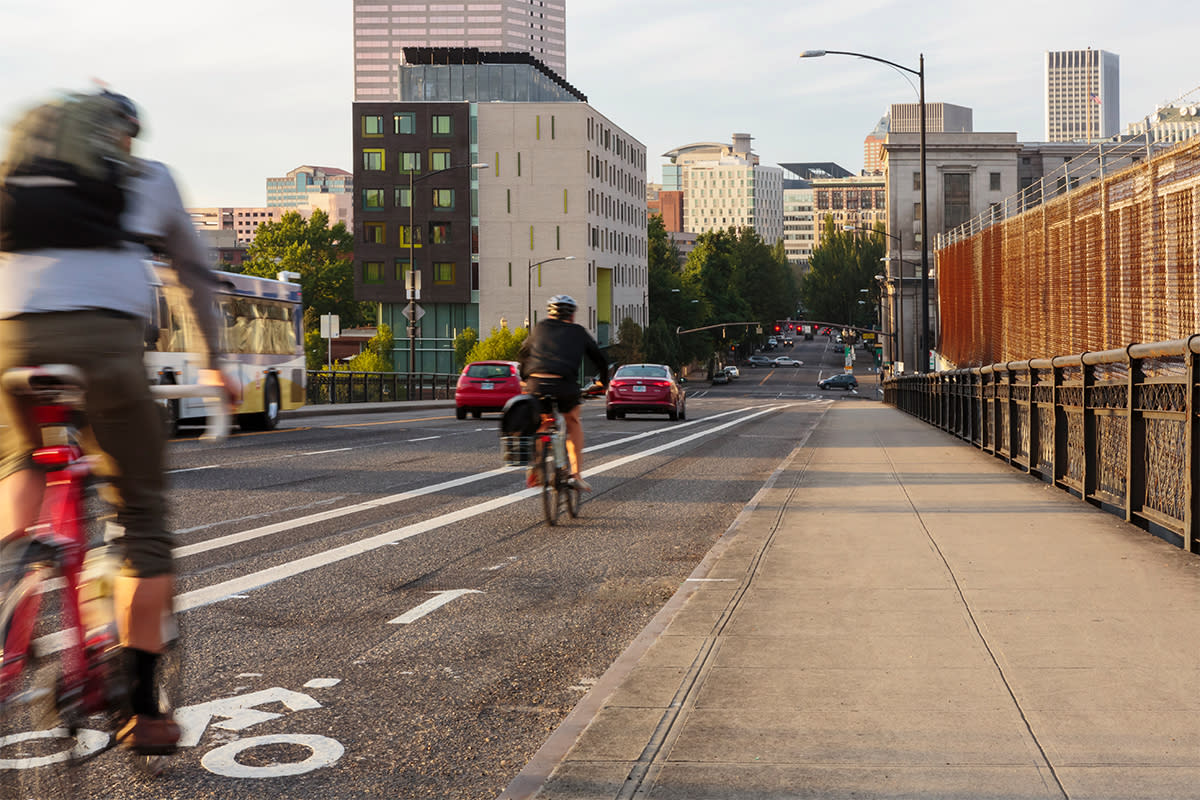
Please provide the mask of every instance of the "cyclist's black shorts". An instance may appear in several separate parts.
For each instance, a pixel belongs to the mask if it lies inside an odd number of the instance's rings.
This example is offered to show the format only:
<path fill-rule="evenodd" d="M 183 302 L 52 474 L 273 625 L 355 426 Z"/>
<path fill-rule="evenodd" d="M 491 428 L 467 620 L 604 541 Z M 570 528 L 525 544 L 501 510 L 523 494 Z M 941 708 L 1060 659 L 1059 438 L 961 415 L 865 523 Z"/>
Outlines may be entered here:
<path fill-rule="evenodd" d="M 566 414 L 579 405 L 581 392 L 579 385 L 573 380 L 558 378 L 547 378 L 531 377 L 527 379 L 526 388 L 527 393 L 536 396 L 550 396 L 560 412 Z"/>

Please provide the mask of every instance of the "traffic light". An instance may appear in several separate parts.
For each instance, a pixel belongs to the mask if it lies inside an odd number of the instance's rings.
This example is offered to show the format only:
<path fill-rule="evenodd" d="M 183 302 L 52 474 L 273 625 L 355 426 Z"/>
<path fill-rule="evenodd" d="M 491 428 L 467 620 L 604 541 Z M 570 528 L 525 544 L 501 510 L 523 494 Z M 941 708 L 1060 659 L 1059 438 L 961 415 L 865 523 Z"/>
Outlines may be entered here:
<path fill-rule="evenodd" d="M 780 325 L 776 324 L 775 326 L 774 324 L 774 330 L 777 334 L 781 330 Z"/>

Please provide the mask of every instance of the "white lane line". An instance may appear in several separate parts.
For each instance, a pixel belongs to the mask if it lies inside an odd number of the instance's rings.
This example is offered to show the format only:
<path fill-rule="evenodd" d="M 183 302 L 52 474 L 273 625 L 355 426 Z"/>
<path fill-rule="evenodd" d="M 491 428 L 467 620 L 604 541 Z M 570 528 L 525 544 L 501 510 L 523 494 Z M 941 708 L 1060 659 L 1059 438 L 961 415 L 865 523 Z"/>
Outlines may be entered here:
<path fill-rule="evenodd" d="M 349 451 L 353 449 L 349 447 L 342 448 L 330 449 L 326 450 L 312 451 L 301 453 L 301 455 L 308 456 Z"/>
<path fill-rule="evenodd" d="M 514 493 L 354 542 L 209 586 L 181 594 L 176 597 L 176 610 L 182 612 L 221 600 L 229 595 L 248 591 L 365 553 L 399 541 L 411 538 L 449 525 L 492 512 L 503 507 L 540 494 L 540 488 L 527 488 Z M 760 416 L 789 407 L 785 405 L 768 407 L 755 413 L 647 450 L 617 459 L 585 472 L 585 477 L 601 474 L 633 462 L 750 421 Z"/>
<path fill-rule="evenodd" d="M 172 552 L 177 559 L 238 544 L 258 538 L 341 517 L 351 514 L 381 507 L 452 489 L 505 474 L 511 474 L 519 468 L 501 467 L 482 473 L 477 473 L 424 487 L 347 506 L 332 509 L 235 533 L 190 545 L 178 547 Z M 603 444 L 584 448 L 586 453 L 628 443 L 650 436 L 674 432 L 697 424 L 701 421 L 691 421 L 638 434 Z M 753 406 L 747 409 L 740 409 L 711 416 L 705 419 L 711 420 L 757 408 Z"/>
<path fill-rule="evenodd" d="M 254 589 L 325 566 L 458 522 L 493 511 L 540 493 L 540 488 L 524 490 L 435 518 L 374 536 L 300 559 L 179 595 L 175 599 L 176 612 L 181 613 L 225 599 L 231 595 Z M 617 467 L 746 422 L 771 412 L 788 408 L 789 405 L 767 407 L 751 415 L 649 450 L 642 453 L 620 458 L 584 473 L 585 477 L 606 472 Z M 46 653 L 55 653 L 68 645 L 68 630 L 61 630 L 36 639 L 36 645 Z"/>
<path fill-rule="evenodd" d="M 438 436 L 432 436 L 426 437 L 407 440 L 409 443 L 428 441 L 442 438 L 440 435 Z"/>
<path fill-rule="evenodd" d="M 435 596 L 405 613 L 389 621 L 388 624 L 401 624 L 405 625 L 414 623 L 423 617 L 458 598 L 469 594 L 482 593 L 478 590 L 466 589 L 432 592 Z"/>
<path fill-rule="evenodd" d="M 217 469 L 219 465 L 210 465 L 191 468 L 185 468 L 170 470 L 165 473 L 167 474 L 177 474 L 189 472 Z"/>
<path fill-rule="evenodd" d="M 341 679 L 333 678 L 317 678 L 311 680 L 304 684 L 302 688 L 329 688 L 334 686 L 341 682 Z"/>

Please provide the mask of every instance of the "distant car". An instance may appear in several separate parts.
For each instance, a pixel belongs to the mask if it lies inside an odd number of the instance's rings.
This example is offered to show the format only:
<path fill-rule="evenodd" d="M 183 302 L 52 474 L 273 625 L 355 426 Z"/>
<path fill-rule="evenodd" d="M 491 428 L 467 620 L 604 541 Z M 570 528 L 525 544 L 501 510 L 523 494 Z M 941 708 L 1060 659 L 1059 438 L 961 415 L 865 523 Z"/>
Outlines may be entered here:
<path fill-rule="evenodd" d="M 671 420 L 686 419 L 686 395 L 674 373 L 668 366 L 659 364 L 630 364 L 620 366 L 612 376 L 606 397 L 606 415 L 608 419 L 624 418 L 627 413 L 666 413 Z"/>
<path fill-rule="evenodd" d="M 803 362 L 787 356 L 781 356 L 774 359 L 774 366 L 781 367 L 786 366 L 797 367 L 801 366 Z"/>
<path fill-rule="evenodd" d="M 516 362 L 502 361 L 479 361 L 468 364 L 459 376 L 455 391 L 456 418 L 460 420 L 465 419 L 469 412 L 477 420 L 484 411 L 501 411 L 508 400 L 522 391 L 519 375 L 519 366 Z"/>
<path fill-rule="evenodd" d="M 853 374 L 847 373 L 839 373 L 831 376 L 822 380 L 818 383 L 819 388 L 823 390 L 835 389 L 857 390 L 859 384 Z"/>
<path fill-rule="evenodd" d="M 740 377 L 740 373 L 739 368 L 735 365 L 726 365 L 723 370 L 731 379 L 736 379 Z"/>
<path fill-rule="evenodd" d="M 758 355 L 753 355 L 749 357 L 748 362 L 750 367 L 771 367 L 775 365 L 772 359 L 766 356 Z"/>
<path fill-rule="evenodd" d="M 711 376 L 711 383 L 715 385 L 718 384 L 728 384 L 731 380 L 730 376 L 724 369 L 720 369 L 713 372 Z"/>
<path fill-rule="evenodd" d="M 784 338 L 783 342 L 784 346 L 789 347 L 794 346 L 794 341 L 793 337 L 789 336 Z"/>

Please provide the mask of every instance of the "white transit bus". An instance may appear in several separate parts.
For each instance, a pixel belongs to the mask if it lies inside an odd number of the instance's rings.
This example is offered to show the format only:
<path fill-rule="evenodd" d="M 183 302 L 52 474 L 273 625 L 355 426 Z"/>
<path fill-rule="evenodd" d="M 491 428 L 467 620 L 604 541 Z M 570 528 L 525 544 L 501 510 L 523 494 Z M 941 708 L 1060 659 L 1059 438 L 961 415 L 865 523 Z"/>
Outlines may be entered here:
<path fill-rule="evenodd" d="M 303 345 L 301 293 L 296 273 L 280 273 L 279 280 L 217 271 L 219 283 L 215 295 L 220 323 L 221 349 L 225 356 L 222 367 L 242 383 L 243 403 L 233 411 L 242 429 L 269 430 L 276 426 L 281 410 L 296 408 L 304 404 L 306 379 L 305 355 Z M 195 384 L 201 364 L 197 349 L 200 336 L 187 301 L 188 290 L 179 283 L 176 272 L 167 265 L 155 262 L 151 266 L 157 299 L 153 321 L 147 330 L 145 362 L 151 383 L 174 384 Z M 181 421 L 202 418 L 206 415 L 203 399 L 185 398 L 164 402 L 169 427 L 173 432 Z"/>

